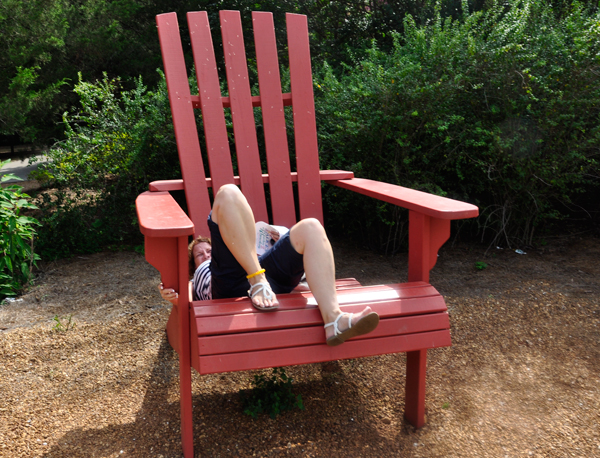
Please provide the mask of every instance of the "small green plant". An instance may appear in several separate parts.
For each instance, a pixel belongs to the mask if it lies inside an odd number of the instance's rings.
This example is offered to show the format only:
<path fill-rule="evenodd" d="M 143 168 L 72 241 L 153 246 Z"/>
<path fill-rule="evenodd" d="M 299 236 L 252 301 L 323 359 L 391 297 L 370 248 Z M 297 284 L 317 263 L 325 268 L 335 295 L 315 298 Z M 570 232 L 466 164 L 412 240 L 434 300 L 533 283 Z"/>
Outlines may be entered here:
<path fill-rule="evenodd" d="M 72 314 L 67 317 L 62 318 L 66 321 L 62 322 L 58 315 L 54 315 L 56 316 L 52 319 L 56 322 L 55 323 L 52 330 L 56 332 L 65 332 L 69 330 L 73 330 L 77 324 L 72 320 Z"/>
<path fill-rule="evenodd" d="M 476 269 L 481 271 L 482 270 L 486 269 L 489 266 L 484 262 L 480 261 L 476 261 L 474 265 Z"/>
<path fill-rule="evenodd" d="M 444 409 L 445 410 L 450 408 L 450 404 L 448 402 L 444 402 L 442 405 L 442 409 Z"/>
<path fill-rule="evenodd" d="M 40 258 L 33 251 L 33 240 L 36 233 L 34 226 L 40 223 L 34 218 L 22 215 L 22 210 L 38 208 L 29 202 L 29 196 L 22 192 L 22 187 L 15 184 L 10 184 L 5 187 L 0 187 L 0 300 L 7 296 L 16 296 L 31 280 L 31 272 L 32 268 Z M 19 178 L 13 174 L 6 174 L 1 176 L 0 183 L 4 183 L 10 180 L 18 180 Z M 0 169 L 10 162 L 10 160 L 0 161 Z"/>
<path fill-rule="evenodd" d="M 255 418 L 261 413 L 267 413 L 273 420 L 279 414 L 286 410 L 290 410 L 296 407 L 304 411 L 304 406 L 302 400 L 301 395 L 295 395 L 292 390 L 292 379 L 288 377 L 283 368 L 274 368 L 270 377 L 262 373 L 254 376 L 253 384 L 254 388 L 248 392 L 241 391 L 242 402 L 245 414 Z"/>

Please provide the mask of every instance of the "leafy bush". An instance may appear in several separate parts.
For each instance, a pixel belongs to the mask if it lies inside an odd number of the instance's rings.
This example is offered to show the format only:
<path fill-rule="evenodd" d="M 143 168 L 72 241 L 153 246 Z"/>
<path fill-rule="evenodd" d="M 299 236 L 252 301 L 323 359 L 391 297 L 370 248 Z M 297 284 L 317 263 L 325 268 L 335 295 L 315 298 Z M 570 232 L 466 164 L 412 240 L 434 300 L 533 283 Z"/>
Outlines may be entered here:
<path fill-rule="evenodd" d="M 110 79 L 105 75 L 104 79 L 95 83 L 84 82 L 80 79 L 74 90 L 80 98 L 81 108 L 73 113 L 65 113 L 66 140 L 55 144 L 48 153 L 50 161 L 42 164 L 37 177 L 50 183 L 57 189 L 41 194 L 40 206 L 43 211 L 43 228 L 40 232 L 40 248 L 44 257 L 52 258 L 69 255 L 75 252 L 94 252 L 110 244 L 136 243 L 140 237 L 135 214 L 134 202 L 137 195 L 147 189 L 148 183 L 156 179 L 175 178 L 180 175 L 164 76 L 156 91 L 148 91 L 140 78 L 135 81 L 135 89 L 122 92 L 119 79 Z"/>
<path fill-rule="evenodd" d="M 473 202 L 481 207 L 478 234 L 490 243 L 531 243 L 537 229 L 550 220 L 560 218 L 576 193 L 592 183 L 598 183 L 597 151 L 600 145 L 600 87 L 597 76 L 600 60 L 600 15 L 576 3 L 559 19 L 548 4 L 540 0 L 511 0 L 502 3 L 496 2 L 485 11 L 469 14 L 463 0 L 463 15 L 459 20 L 442 19 L 438 9 L 436 19 L 420 27 L 409 15 L 405 18 L 403 34 L 395 34 L 393 50 L 387 54 L 374 45 L 365 57 L 339 77 L 327 64 L 320 74 L 316 89 L 322 168 L 352 169 L 359 176 L 381 180 Z M 376 237 L 379 248 L 390 243 L 389 237 L 401 237 L 403 231 L 397 230 L 401 213 L 385 205 L 374 207 L 371 200 L 353 199 L 329 205 L 335 219 L 338 208 L 345 207 L 362 216 L 353 226 Z M 331 188 L 324 197 L 329 201 L 345 193 Z M 348 222 L 338 217 L 338 225 L 349 231 Z"/>
<path fill-rule="evenodd" d="M 23 210 L 37 208 L 28 201 L 29 196 L 22 192 L 23 187 L 13 184 L 0 187 L 0 299 L 18 294 L 31 280 L 31 269 L 40 258 L 34 253 L 33 242 L 36 233 L 34 226 L 39 224 L 37 220 L 22 214 Z M 12 179 L 19 179 L 14 174 L 5 174 L 0 179 L 0 184 Z M 10 161 L 0 161 L 0 169 Z"/>
<path fill-rule="evenodd" d="M 304 409 L 301 395 L 294 395 L 292 388 L 292 379 L 288 377 L 283 368 L 274 368 L 271 377 L 268 377 L 263 373 L 254 376 L 254 387 L 249 393 L 241 392 L 244 413 L 255 418 L 261 413 L 267 413 L 273 419 L 282 412 L 288 410 L 295 408 Z"/>

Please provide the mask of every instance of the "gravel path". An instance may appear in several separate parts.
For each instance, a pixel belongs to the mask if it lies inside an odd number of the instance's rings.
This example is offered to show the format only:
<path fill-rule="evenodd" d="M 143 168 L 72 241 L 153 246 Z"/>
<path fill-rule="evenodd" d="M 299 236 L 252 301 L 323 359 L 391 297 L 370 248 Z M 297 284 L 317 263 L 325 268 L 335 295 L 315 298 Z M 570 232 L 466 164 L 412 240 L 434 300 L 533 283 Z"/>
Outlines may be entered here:
<path fill-rule="evenodd" d="M 193 377 L 196 456 L 437 457 L 600 457 L 600 239 L 553 240 L 543 249 L 519 255 L 510 250 L 497 250 L 486 258 L 482 247 L 466 246 L 443 249 L 430 281 L 445 295 L 451 316 L 453 347 L 429 351 L 426 426 L 417 432 L 403 421 L 404 354 L 287 368 L 297 392 L 302 395 L 306 410 L 288 412 L 274 420 L 264 416 L 254 420 L 241 413 L 239 391 L 251 387 L 252 372 Z M 170 306 L 161 301 L 156 291 L 157 273 L 136 253 L 101 253 L 45 265 L 36 285 L 21 301 L 0 306 L 0 457 L 179 457 L 178 361 L 166 340 L 164 329 Z M 339 277 L 354 276 L 364 284 L 401 281 L 406 271 L 406 256 L 387 258 L 334 242 Z M 488 268 L 478 271 L 474 263 L 485 262 Z M 69 315 L 75 327 L 67 330 Z"/>

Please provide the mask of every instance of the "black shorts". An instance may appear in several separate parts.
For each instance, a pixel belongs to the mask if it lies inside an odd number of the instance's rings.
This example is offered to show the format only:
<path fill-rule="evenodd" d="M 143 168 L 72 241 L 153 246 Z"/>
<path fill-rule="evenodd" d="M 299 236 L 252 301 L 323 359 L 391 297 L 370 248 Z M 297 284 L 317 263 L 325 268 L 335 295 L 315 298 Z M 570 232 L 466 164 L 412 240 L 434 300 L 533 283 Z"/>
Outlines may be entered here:
<path fill-rule="evenodd" d="M 250 285 L 246 277 L 247 274 L 226 246 L 221 236 L 218 225 L 212 221 L 210 214 L 208 220 L 212 244 L 211 269 L 212 299 L 247 296 Z M 259 264 L 266 270 L 265 274 L 270 285 L 275 294 L 283 294 L 291 292 L 299 283 L 304 273 L 303 256 L 294 249 L 291 243 L 288 232 L 279 239 L 272 248 L 259 257 Z"/>

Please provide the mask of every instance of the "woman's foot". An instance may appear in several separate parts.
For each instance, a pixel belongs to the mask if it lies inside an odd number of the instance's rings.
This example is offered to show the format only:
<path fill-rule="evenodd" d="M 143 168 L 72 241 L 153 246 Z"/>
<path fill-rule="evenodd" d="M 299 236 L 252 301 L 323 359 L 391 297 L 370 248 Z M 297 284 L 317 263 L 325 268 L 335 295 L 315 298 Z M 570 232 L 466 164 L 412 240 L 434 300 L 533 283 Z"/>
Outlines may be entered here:
<path fill-rule="evenodd" d="M 336 346 L 341 344 L 347 340 L 347 339 L 372 332 L 377 326 L 379 322 L 379 317 L 368 305 L 361 313 L 351 313 L 341 312 L 332 322 L 325 324 L 326 341 L 329 346 Z"/>
<path fill-rule="evenodd" d="M 259 310 L 268 311 L 274 310 L 279 307 L 279 303 L 268 282 L 264 273 L 248 279 L 251 287 L 248 293 L 254 307 Z"/>

